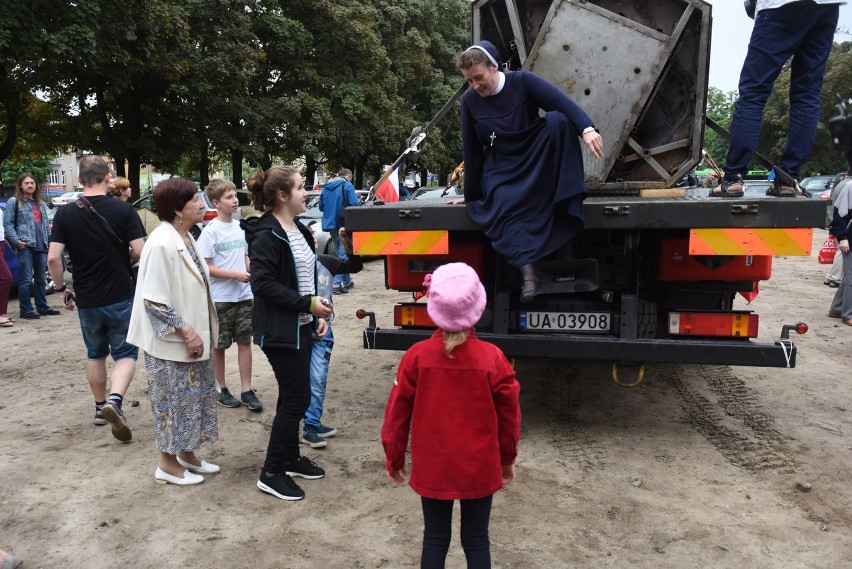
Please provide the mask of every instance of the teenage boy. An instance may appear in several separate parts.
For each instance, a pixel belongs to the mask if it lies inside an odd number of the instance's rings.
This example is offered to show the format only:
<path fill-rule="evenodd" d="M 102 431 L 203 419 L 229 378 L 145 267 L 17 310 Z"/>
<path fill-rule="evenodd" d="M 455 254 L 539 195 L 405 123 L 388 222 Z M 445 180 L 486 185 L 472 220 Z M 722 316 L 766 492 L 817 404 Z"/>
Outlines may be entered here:
<path fill-rule="evenodd" d="M 241 406 L 240 399 L 251 411 L 262 411 L 262 405 L 251 388 L 251 369 L 252 365 L 251 344 L 253 297 L 250 287 L 249 262 L 244 231 L 232 217 L 239 207 L 235 185 L 226 179 L 212 179 L 205 189 L 205 194 L 209 197 L 217 211 L 217 217 L 205 227 L 198 241 L 198 245 L 208 265 L 211 277 L 210 289 L 216 306 L 219 326 L 219 335 L 211 351 L 216 379 L 220 387 L 219 405 L 233 408 Z M 226 385 L 225 370 L 225 351 L 235 341 L 237 345 L 238 364 L 242 391 L 239 400 L 230 393 Z"/>

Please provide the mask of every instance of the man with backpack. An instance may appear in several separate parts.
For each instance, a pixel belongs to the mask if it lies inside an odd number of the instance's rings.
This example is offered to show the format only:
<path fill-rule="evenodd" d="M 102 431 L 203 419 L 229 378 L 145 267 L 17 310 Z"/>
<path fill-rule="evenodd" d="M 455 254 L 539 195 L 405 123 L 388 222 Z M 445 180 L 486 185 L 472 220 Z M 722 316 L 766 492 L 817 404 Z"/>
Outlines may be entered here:
<path fill-rule="evenodd" d="M 64 206 L 56 213 L 48 251 L 48 267 L 58 293 L 63 293 L 66 308 L 72 310 L 77 307 L 87 355 L 86 374 L 96 407 L 93 423 L 97 425 L 112 424 L 112 434 L 119 440 L 128 442 L 133 437 L 122 410 L 123 397 L 134 375 L 138 348 L 126 342 L 135 288 L 131 271 L 131 258 L 139 259 L 144 241 L 145 230 L 137 213 L 129 203 L 106 194 L 110 177 L 107 163 L 99 156 L 86 156 L 81 160 L 79 177 L 85 191 L 77 203 Z M 74 270 L 74 292 L 64 284 L 63 253 L 67 246 Z M 111 388 L 108 398 L 106 391 L 107 379 L 106 356 L 111 355 L 115 363 L 110 379 Z"/>
<path fill-rule="evenodd" d="M 344 168 L 340 170 L 338 176 L 326 182 L 321 193 L 318 206 L 323 213 L 322 222 L 322 229 L 329 233 L 334 252 L 339 260 L 344 262 L 349 258 L 341 244 L 338 232 L 343 225 L 341 220 L 343 208 L 358 205 L 358 198 L 351 182 L 352 178 L 352 171 Z M 333 282 L 333 294 L 345 294 L 354 284 L 349 274 L 335 274 Z"/>

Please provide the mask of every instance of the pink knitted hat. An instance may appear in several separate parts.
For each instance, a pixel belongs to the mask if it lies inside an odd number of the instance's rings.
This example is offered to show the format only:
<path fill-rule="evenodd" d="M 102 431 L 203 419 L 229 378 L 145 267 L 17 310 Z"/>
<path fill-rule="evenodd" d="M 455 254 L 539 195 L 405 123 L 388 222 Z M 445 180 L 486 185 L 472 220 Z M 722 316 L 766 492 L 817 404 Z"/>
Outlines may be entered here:
<path fill-rule="evenodd" d="M 453 332 L 466 330 L 473 327 L 482 316 L 486 302 L 485 290 L 476 272 L 465 263 L 458 262 L 443 265 L 425 278 L 424 285 L 427 289 L 427 312 L 436 325 L 444 330 Z"/>

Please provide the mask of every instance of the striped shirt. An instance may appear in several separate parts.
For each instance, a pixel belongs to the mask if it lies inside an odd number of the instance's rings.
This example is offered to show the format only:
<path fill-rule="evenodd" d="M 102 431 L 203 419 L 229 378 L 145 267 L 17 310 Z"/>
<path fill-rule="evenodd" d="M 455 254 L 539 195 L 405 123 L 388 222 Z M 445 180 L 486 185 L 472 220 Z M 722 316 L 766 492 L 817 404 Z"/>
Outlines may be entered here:
<path fill-rule="evenodd" d="M 297 229 L 292 231 L 285 229 L 295 261 L 298 280 L 298 285 L 300 294 L 309 294 L 314 295 L 316 289 L 315 276 L 316 255 L 312 250 L 305 239 L 303 234 Z M 308 324 L 314 319 L 311 313 L 300 313 L 299 318 L 300 325 Z"/>

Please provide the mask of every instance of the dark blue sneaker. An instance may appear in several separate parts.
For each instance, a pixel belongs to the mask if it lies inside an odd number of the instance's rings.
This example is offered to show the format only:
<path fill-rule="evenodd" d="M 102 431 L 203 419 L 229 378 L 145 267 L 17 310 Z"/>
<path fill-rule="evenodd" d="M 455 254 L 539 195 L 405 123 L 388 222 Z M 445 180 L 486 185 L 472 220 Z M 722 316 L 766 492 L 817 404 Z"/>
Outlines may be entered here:
<path fill-rule="evenodd" d="M 333 287 L 333 294 L 337 295 L 338 294 L 344 294 L 348 293 L 348 288 L 342 285 L 336 285 L 334 286 Z"/>
<path fill-rule="evenodd" d="M 317 432 L 313 427 L 306 426 L 302 433 L 301 442 L 307 444 L 314 449 L 326 447 L 327 443 Z"/>
<path fill-rule="evenodd" d="M 325 438 L 332 437 L 337 434 L 337 429 L 326 425 L 321 424 L 320 427 L 314 429 L 317 434 L 321 437 Z"/>
<path fill-rule="evenodd" d="M 241 406 L 240 401 L 235 398 L 229 391 L 227 387 L 222 387 L 220 393 L 218 400 L 219 404 L 225 407 L 232 408 L 236 408 Z"/>

